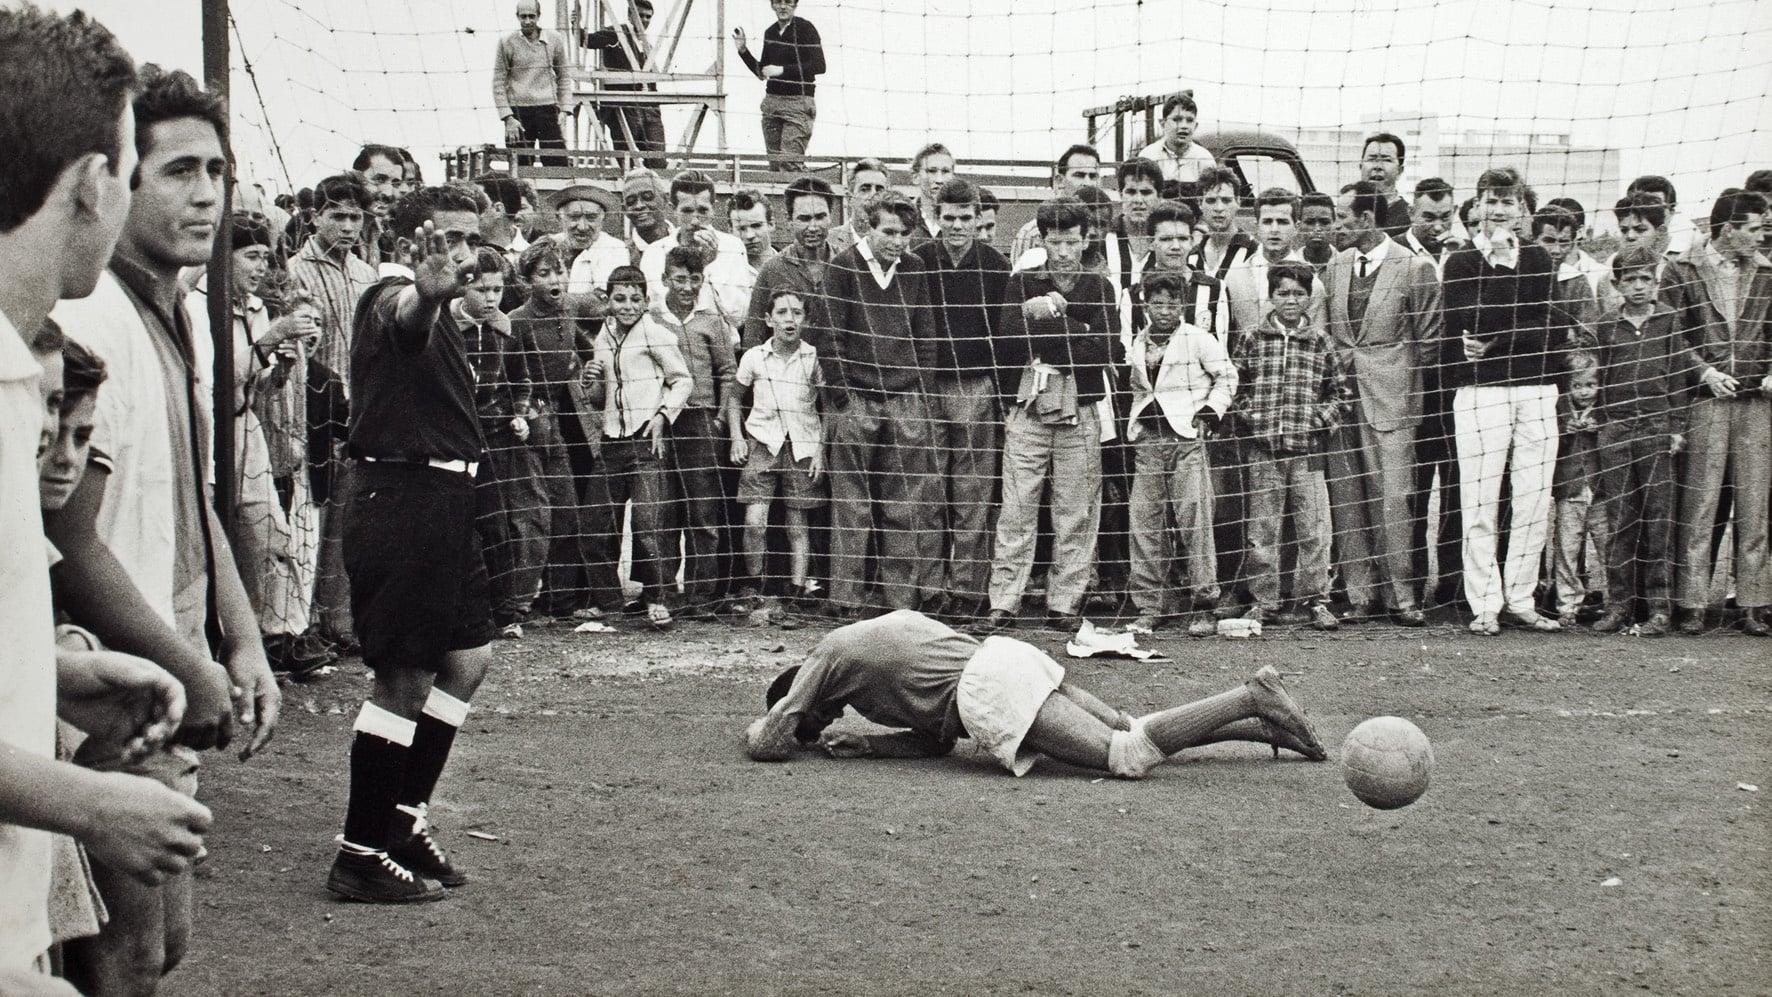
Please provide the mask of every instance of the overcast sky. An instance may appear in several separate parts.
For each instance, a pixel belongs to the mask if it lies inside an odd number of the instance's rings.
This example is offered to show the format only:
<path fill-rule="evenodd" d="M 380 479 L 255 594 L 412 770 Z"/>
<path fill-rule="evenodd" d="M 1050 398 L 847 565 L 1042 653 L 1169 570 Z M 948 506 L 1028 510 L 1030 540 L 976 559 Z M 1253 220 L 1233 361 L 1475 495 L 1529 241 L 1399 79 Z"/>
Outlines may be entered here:
<path fill-rule="evenodd" d="M 1216 119 L 1284 126 L 1357 123 L 1370 112 L 1429 110 L 1479 124 L 1497 120 L 1524 130 L 1572 133 L 1576 142 L 1623 149 L 1623 171 L 1667 173 L 1693 209 L 1772 158 L 1772 4 L 1764 0 L 1357 0 L 1070 0 L 803 0 L 800 10 L 822 33 L 832 71 L 820 81 L 813 153 L 877 154 L 902 159 L 927 140 L 940 139 L 964 157 L 1045 159 L 1083 134 L 1082 109 L 1126 95 L 1193 87 L 1208 130 Z M 297 187 L 346 165 L 361 141 L 407 145 L 434 175 L 439 153 L 503 137 L 492 106 L 489 71 L 497 38 L 516 26 L 509 0 L 233 0 L 235 146 L 243 169 L 279 190 L 286 184 L 270 138 L 274 135 Z M 53 8 L 83 7 L 109 25 L 138 58 L 201 71 L 199 0 L 50 0 Z M 737 63 L 727 40 L 730 147 L 761 152 L 756 107 L 762 87 Z M 714 59 L 716 2 L 699 0 L 677 53 L 679 69 L 706 69 Z M 772 16 L 765 0 L 728 0 L 727 27 L 744 26 L 756 47 Z M 544 24 L 553 24 L 555 0 L 542 0 Z M 680 0 L 655 0 L 660 21 Z M 243 69 L 243 57 L 252 64 L 263 101 Z M 674 146 L 681 114 L 666 117 Z M 715 148 L 711 122 L 700 148 Z"/>

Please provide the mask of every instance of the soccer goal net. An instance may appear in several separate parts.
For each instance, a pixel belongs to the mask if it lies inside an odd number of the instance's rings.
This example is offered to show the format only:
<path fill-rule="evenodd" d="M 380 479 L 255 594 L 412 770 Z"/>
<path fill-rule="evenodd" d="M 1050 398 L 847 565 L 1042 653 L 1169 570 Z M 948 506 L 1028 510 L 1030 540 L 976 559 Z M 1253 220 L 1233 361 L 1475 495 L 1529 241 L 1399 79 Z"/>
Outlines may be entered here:
<path fill-rule="evenodd" d="M 236 518 L 269 634 L 350 633 L 342 528 L 361 459 L 428 460 L 428 454 L 371 454 L 352 444 L 353 310 L 365 288 L 414 264 L 403 223 L 414 191 L 453 184 L 479 214 L 474 279 L 445 320 L 466 364 L 486 448 L 473 470 L 495 622 L 667 620 L 727 613 L 757 624 L 917 607 L 989 628 L 1053 619 L 1213 633 L 1231 616 L 1301 626 L 1712 628 L 1753 623 L 1768 601 L 1772 266 L 1764 258 L 1772 17 L 1753 1 L 1552 3 L 1533 0 L 1089 1 L 553 0 L 231 0 L 234 205 L 270 230 L 275 260 L 263 284 L 235 288 L 305 322 L 268 351 L 275 373 L 247 369 Z"/>

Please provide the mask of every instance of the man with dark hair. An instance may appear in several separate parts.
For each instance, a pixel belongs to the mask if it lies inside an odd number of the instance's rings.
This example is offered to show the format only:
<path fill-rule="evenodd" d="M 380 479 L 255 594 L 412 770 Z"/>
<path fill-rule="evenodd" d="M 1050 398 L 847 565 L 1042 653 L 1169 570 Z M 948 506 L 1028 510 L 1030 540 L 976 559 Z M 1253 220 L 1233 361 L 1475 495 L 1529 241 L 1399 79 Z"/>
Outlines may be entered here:
<path fill-rule="evenodd" d="M 507 262 L 513 266 L 527 244 L 518 228 L 516 220 L 522 209 L 524 196 L 521 184 L 511 176 L 487 175 L 476 178 L 474 182 L 486 195 L 491 203 L 491 210 L 482 219 L 482 236 L 484 243 L 498 250 L 507 258 Z"/>
<path fill-rule="evenodd" d="M 1083 144 L 1072 144 L 1053 163 L 1052 188 L 1055 195 L 1074 195 L 1084 186 L 1098 187 L 1101 156 L 1094 146 Z M 1041 241 L 1036 221 L 1030 218 L 1017 232 L 1007 257 L 1013 265 L 1020 266 L 1023 258 L 1030 250 L 1039 248 Z"/>
<path fill-rule="evenodd" d="M 1528 195 L 1525 181 L 1517 170 L 1505 167 L 1486 170 L 1477 181 L 1477 228 L 1470 247 L 1452 254 L 1444 269 L 1444 333 L 1439 356 L 1443 385 L 1454 389 L 1453 412 L 1459 463 L 1465 594 L 1474 617 L 1469 629 L 1481 635 L 1498 635 L 1504 614 L 1510 623 L 1544 633 L 1561 629 L 1556 620 L 1539 615 L 1533 601 L 1549 520 L 1550 495 L 1558 440 L 1556 405 L 1567 332 L 1565 324 L 1552 322 L 1555 266 L 1543 248 L 1520 238 L 1516 230 Z M 1511 512 L 1506 566 L 1497 565 L 1497 518 L 1504 482 L 1510 487 Z"/>
<path fill-rule="evenodd" d="M 874 198 L 891 189 L 889 170 L 882 160 L 872 157 L 865 157 L 855 161 L 850 168 L 846 193 L 845 216 L 848 224 L 829 226 L 828 237 L 833 252 L 840 252 L 851 247 L 870 231 L 866 206 Z"/>
<path fill-rule="evenodd" d="M 1137 281 L 1149 257 L 1152 242 L 1149 221 L 1152 212 L 1160 201 L 1164 180 L 1160 166 L 1151 160 L 1134 158 L 1121 163 L 1115 172 L 1120 198 L 1120 207 L 1117 223 L 1124 259 L 1120 261 L 1121 290 Z M 1131 325 L 1131 316 L 1122 312 L 1121 323 L 1123 330 Z"/>
<path fill-rule="evenodd" d="M 757 271 L 742 327 L 742 347 L 746 350 L 766 342 L 772 335 L 766 321 L 776 292 L 791 289 L 800 295 L 806 310 L 804 325 L 806 342 L 823 352 L 823 337 L 821 332 L 823 287 L 826 269 L 833 252 L 829 232 L 836 195 L 828 183 L 815 176 L 803 176 L 790 183 L 782 195 L 791 237 L 789 246 L 763 264 Z"/>
<path fill-rule="evenodd" d="M 631 21 L 614 24 L 596 31 L 583 31 L 580 36 L 583 47 L 601 52 L 603 70 L 611 72 L 633 72 L 645 69 L 648 56 L 647 31 L 655 8 L 649 0 L 630 0 Z M 609 132 L 612 147 L 618 151 L 661 153 L 666 150 L 666 138 L 659 108 L 609 102 L 596 105 L 597 118 Z M 614 92 L 635 93 L 657 90 L 656 83 L 603 82 L 601 89 Z M 666 169 L 666 160 L 659 154 L 642 159 L 644 166 L 657 170 Z"/>
<path fill-rule="evenodd" d="M 1714 201 L 1709 220 L 1709 239 L 1671 269 L 1695 275 L 1709 295 L 1711 321 L 1698 329 L 1699 392 L 1689 416 L 1689 455 L 1683 470 L 1684 499 L 1679 540 L 1682 570 L 1677 599 L 1683 629 L 1697 629 L 1706 604 L 1713 572 L 1711 542 L 1725 479 L 1734 487 L 1736 604 L 1743 609 L 1742 631 L 1755 636 L 1772 636 L 1767 607 L 1772 604 L 1772 576 L 1768 576 L 1768 494 L 1772 487 L 1772 304 L 1772 269 L 1759 254 L 1769 203 L 1759 194 L 1730 188 Z"/>
<path fill-rule="evenodd" d="M 1428 257 L 1406 253 L 1377 225 L 1387 197 L 1375 182 L 1359 181 L 1342 194 L 1340 234 L 1346 245 L 1324 274 L 1329 336 L 1344 376 L 1344 417 L 1329 436 L 1328 479 L 1336 552 L 1355 617 L 1375 618 L 1388 613 L 1399 626 L 1420 627 L 1426 623 L 1411 582 L 1409 493 L 1413 480 L 1416 432 L 1422 420 L 1423 369 L 1432 364 L 1441 332 L 1441 296 L 1436 272 Z"/>
<path fill-rule="evenodd" d="M 1333 241 L 1333 233 L 1337 207 L 1335 198 L 1321 190 L 1301 195 L 1298 220 L 1300 239 L 1299 253 L 1319 278 L 1338 252 Z"/>
<path fill-rule="evenodd" d="M 492 629 L 489 584 L 475 519 L 474 478 L 486 446 L 477 412 L 464 334 L 449 305 L 473 279 L 479 220 L 475 198 L 456 187 L 423 188 L 399 202 L 391 221 L 409 252 L 413 276 L 384 278 L 365 294 L 359 306 L 351 357 L 353 392 L 349 447 L 359 463 L 346 513 L 344 551 L 365 663 L 374 674 L 373 691 L 357 715 L 351 752 L 349 804 L 326 888 L 343 898 L 380 904 L 441 899 L 443 887 L 466 883 L 429 832 L 428 804 L 490 659 Z"/>
<path fill-rule="evenodd" d="M 967 618 L 983 615 L 991 560 L 991 512 L 994 504 L 1000 419 L 994 335 L 1010 271 L 1009 262 L 1000 252 L 975 240 L 978 187 L 958 178 L 945 184 L 937 196 L 942 237 L 913 251 L 925 270 L 936 333 L 935 367 L 927 395 L 934 426 L 933 448 L 936 528 L 927 532 L 929 547 L 924 556 L 929 586 L 947 604 L 936 611 Z"/>
<path fill-rule="evenodd" d="M 745 188 L 734 191 L 727 205 L 727 215 L 730 231 L 744 245 L 745 255 L 742 268 L 731 268 L 732 279 L 736 281 L 741 275 L 744 279 L 730 289 L 730 298 L 735 304 L 748 307 L 757 274 L 765 263 L 776 254 L 773 242 L 774 227 L 771 207 L 767 195 L 754 188 Z M 734 313 L 729 320 L 735 328 L 743 323 L 744 315 Z"/>
<path fill-rule="evenodd" d="M 981 628 L 988 632 L 1014 626 L 1032 569 L 1039 509 L 1050 480 L 1054 540 L 1048 580 L 1047 614 L 1054 628 L 1074 633 L 1096 553 L 1101 510 L 1101 426 L 1112 370 L 1125 356 L 1114 334 L 1114 291 L 1102 275 L 1085 267 L 1081 259 L 1091 229 L 1088 211 L 1073 198 L 1055 198 L 1042 204 L 1035 214 L 1046 252 L 1043 264 L 1010 276 L 996 336 L 998 365 L 1005 372 L 1018 371 L 1004 445 L 1002 495 L 990 585 L 990 615 Z"/>
<path fill-rule="evenodd" d="M 750 53 L 743 28 L 734 28 L 734 35 L 743 64 L 759 79 L 765 81 L 765 93 L 760 108 L 765 145 L 773 169 L 782 172 L 800 172 L 816 119 L 816 77 L 826 72 L 826 59 L 818 31 L 809 20 L 795 16 L 799 0 L 771 0 L 771 8 L 777 20 L 764 30 L 762 51 L 758 57 Z"/>
<path fill-rule="evenodd" d="M 392 146 L 366 143 L 360 150 L 350 167 L 369 191 L 371 215 L 366 219 L 363 234 L 355 251 L 371 266 L 379 267 L 385 258 L 391 257 L 393 249 L 385 229 L 388 216 L 395 202 L 401 197 L 406 173 L 402 151 Z"/>
<path fill-rule="evenodd" d="M 44 520 L 51 541 L 65 556 L 54 572 L 62 607 L 111 645 L 159 661 L 184 684 L 191 704 L 178 746 L 135 762 L 103 746 L 76 757 L 92 767 L 138 772 L 194 796 L 199 749 L 225 744 L 229 736 L 228 697 L 233 686 L 238 723 L 253 730 L 245 754 L 261 749 L 273 731 L 282 700 L 262 647 L 258 625 L 208 487 L 207 426 L 191 352 L 192 328 L 177 278 L 181 269 L 208 261 L 219 224 L 225 183 L 227 113 L 223 101 L 186 74 L 144 65 L 134 107 L 138 164 L 132 180 L 135 195 L 110 269 L 92 298 L 59 306 L 56 319 L 106 364 L 113 377 L 96 410 L 93 462 L 66 507 Z M 150 992 L 182 956 L 190 930 L 190 879 L 181 875 L 162 885 L 145 885 L 120 869 L 99 865 L 94 872 L 112 918 L 98 937 L 80 942 L 69 961 L 88 992 Z"/>
<path fill-rule="evenodd" d="M 979 241 L 995 248 L 995 239 L 997 232 L 997 217 L 1000 206 L 1000 199 L 988 188 L 980 188 L 980 203 L 979 220 L 975 227 L 975 235 Z"/>
<path fill-rule="evenodd" d="M 312 359 L 328 372 L 348 402 L 350 395 L 350 363 L 354 311 L 364 292 L 378 280 L 376 269 L 357 254 L 376 203 L 363 183 L 351 174 L 327 177 L 315 186 L 314 232 L 287 265 L 291 284 L 311 295 L 321 312 L 321 330 Z M 342 561 L 343 499 L 348 490 L 349 465 L 342 451 L 330 448 L 319 456 L 317 470 L 328 485 L 321 513 L 321 535 L 315 579 L 312 619 L 316 634 L 344 650 L 356 646 L 347 584 Z"/>
<path fill-rule="evenodd" d="M 1363 179 L 1374 184 L 1383 200 L 1381 212 L 1378 218 L 1379 229 L 1388 236 L 1401 236 L 1411 227 L 1411 202 L 1397 192 L 1397 182 L 1405 167 L 1406 147 L 1403 139 L 1391 133 L 1379 132 L 1366 137 L 1362 144 L 1361 170 Z"/>
<path fill-rule="evenodd" d="M 1196 241 L 1189 263 L 1193 269 L 1209 274 L 1222 283 L 1232 268 L 1258 250 L 1256 242 L 1238 228 L 1237 222 L 1240 182 L 1236 174 L 1225 168 L 1214 166 L 1203 169 L 1195 186 L 1201 218 L 1206 234 L 1205 238 Z"/>
<path fill-rule="evenodd" d="M 1296 245 L 1299 196 L 1287 189 L 1276 187 L 1263 191 L 1256 200 L 1255 241 L 1258 249 L 1231 268 L 1225 277 L 1225 294 L 1230 312 L 1230 328 L 1234 330 L 1250 330 L 1262 324 L 1271 308 L 1271 299 L 1267 292 L 1267 270 L 1282 262 L 1305 262 Z M 1314 288 L 1307 311 L 1310 321 L 1319 326 L 1327 327 L 1321 286 Z"/>
<path fill-rule="evenodd" d="M 108 30 L 79 11 L 62 17 L 27 6 L 0 11 L 0 146 L 11 151 L 0 166 L 0 510 L 0 633 L 0 673 L 6 677 L 0 689 L 0 991 L 69 993 L 42 973 L 53 936 L 48 915 L 55 833 L 78 836 L 98 862 L 153 882 L 188 871 L 210 822 L 206 808 L 150 779 L 115 772 L 99 773 L 56 760 L 57 656 L 37 459 L 46 427 L 44 393 L 53 359 L 36 357 L 30 345 L 58 298 L 81 298 L 93 293 L 128 215 L 136 154 L 130 94 L 137 80 L 133 62 Z M 184 733 L 214 728 L 226 719 L 226 676 L 162 625 L 141 628 L 148 640 L 127 647 L 136 654 L 216 670 Z M 137 593 L 130 605 L 143 619 L 117 613 L 125 622 L 157 623 Z M 131 645 L 112 631 L 112 647 Z"/>
<path fill-rule="evenodd" d="M 1582 225 L 1574 216 L 1561 207 L 1546 205 L 1531 216 L 1529 232 L 1531 239 L 1547 251 L 1557 269 L 1554 280 L 1555 294 L 1553 306 L 1562 312 L 1559 321 L 1569 328 L 1568 347 L 1587 348 L 1597 344 L 1596 330 L 1600 320 L 1599 305 L 1591 281 L 1576 262 L 1575 255 Z"/>
<path fill-rule="evenodd" d="M 1429 177 L 1417 183 L 1409 207 L 1409 223 L 1405 231 L 1392 236 L 1399 246 L 1413 254 L 1424 257 L 1433 263 L 1437 276 L 1451 247 L 1446 243 L 1455 221 L 1457 206 L 1454 188 L 1440 177 Z"/>
<path fill-rule="evenodd" d="M 639 257 L 638 266 L 648 279 L 650 300 L 655 306 L 665 299 L 665 259 L 670 250 L 679 246 L 691 248 L 703 257 L 705 270 L 704 297 L 735 325 L 748 302 L 751 278 L 746 262 L 747 250 L 736 237 L 713 227 L 714 209 L 714 187 L 710 178 L 700 171 L 685 170 L 672 179 L 668 194 L 676 220 L 672 238 L 660 239 L 648 245 Z"/>
<path fill-rule="evenodd" d="M 1198 121 L 1198 111 L 1192 92 L 1188 90 L 1171 95 L 1164 101 L 1161 112 L 1161 136 L 1139 151 L 1138 157 L 1158 163 L 1166 180 L 1171 182 L 1190 183 L 1197 180 L 1203 169 L 1216 165 L 1216 160 L 1208 150 L 1192 140 Z"/>
<path fill-rule="evenodd" d="M 921 592 L 919 532 L 931 528 L 932 423 L 926 395 L 936 363 L 936 330 L 923 263 L 906 248 L 917 219 L 917 207 L 897 195 L 884 195 L 870 204 L 870 236 L 831 259 L 825 270 L 825 342 L 815 343 L 823 372 L 833 530 L 831 599 L 840 612 L 850 616 L 872 615 L 867 590 L 869 540 L 877 546 L 877 580 L 888 608 L 916 608 Z"/>
<path fill-rule="evenodd" d="M 1643 175 L 1632 180 L 1626 190 L 1626 195 L 1643 194 L 1656 198 L 1667 208 L 1667 243 L 1663 250 L 1671 259 L 1678 259 L 1702 242 L 1707 234 L 1696 227 L 1691 220 L 1679 212 L 1676 188 L 1667 177 L 1656 175 Z"/>
<path fill-rule="evenodd" d="M 1611 268 L 1593 257 L 1580 243 L 1589 233 L 1587 212 L 1581 202 L 1571 197 L 1550 198 L 1545 204 L 1545 208 L 1557 208 L 1567 212 L 1574 222 L 1575 230 L 1575 243 L 1566 261 L 1588 278 L 1592 290 L 1598 301 L 1603 288 L 1609 288 L 1612 282 Z"/>
<path fill-rule="evenodd" d="M 492 77 L 493 98 L 504 128 L 507 147 L 565 148 L 564 123 L 572 103 L 571 64 L 563 37 L 540 27 L 540 0 L 518 0 L 516 9 L 520 29 L 503 37 L 497 46 Z M 544 157 L 545 165 L 565 157 Z"/>

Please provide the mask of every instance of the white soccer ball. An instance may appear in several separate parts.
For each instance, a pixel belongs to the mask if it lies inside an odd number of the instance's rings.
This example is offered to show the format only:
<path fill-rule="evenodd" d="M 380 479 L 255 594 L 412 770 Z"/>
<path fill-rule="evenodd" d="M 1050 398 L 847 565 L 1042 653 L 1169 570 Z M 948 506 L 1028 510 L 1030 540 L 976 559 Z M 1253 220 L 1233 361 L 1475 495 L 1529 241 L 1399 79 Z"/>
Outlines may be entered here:
<path fill-rule="evenodd" d="M 1418 799 L 1428 788 L 1434 760 L 1431 744 L 1421 730 L 1408 720 L 1393 716 L 1381 716 L 1365 720 L 1353 729 L 1343 743 L 1341 761 L 1345 782 L 1355 796 L 1370 807 L 1388 810 L 1406 806 Z"/>

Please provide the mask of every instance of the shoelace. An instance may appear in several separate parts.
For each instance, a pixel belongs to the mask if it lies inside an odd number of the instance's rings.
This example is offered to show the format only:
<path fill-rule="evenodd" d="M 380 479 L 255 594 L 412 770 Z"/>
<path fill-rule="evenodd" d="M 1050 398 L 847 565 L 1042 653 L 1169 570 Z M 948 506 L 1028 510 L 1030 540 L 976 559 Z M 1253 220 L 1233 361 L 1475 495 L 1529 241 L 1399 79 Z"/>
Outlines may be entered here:
<path fill-rule="evenodd" d="M 410 883 L 416 881 L 413 873 L 402 865 L 390 858 L 385 852 L 377 853 L 381 864 L 385 870 L 403 882 Z"/>
<path fill-rule="evenodd" d="M 399 805 L 397 809 L 411 816 L 413 820 L 412 834 L 420 840 L 425 848 L 434 859 L 441 864 L 447 864 L 447 856 L 430 834 L 428 828 L 428 802 L 414 806 Z"/>

